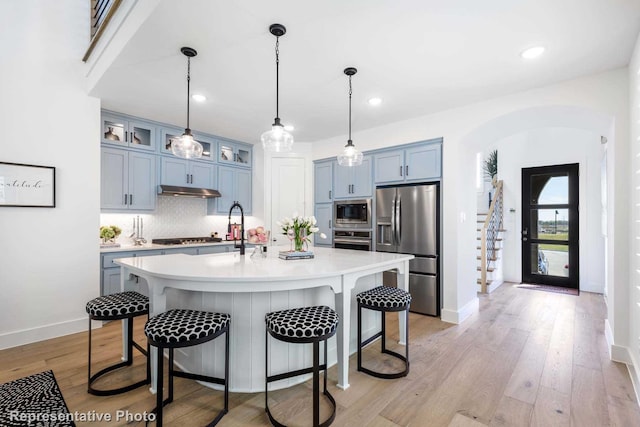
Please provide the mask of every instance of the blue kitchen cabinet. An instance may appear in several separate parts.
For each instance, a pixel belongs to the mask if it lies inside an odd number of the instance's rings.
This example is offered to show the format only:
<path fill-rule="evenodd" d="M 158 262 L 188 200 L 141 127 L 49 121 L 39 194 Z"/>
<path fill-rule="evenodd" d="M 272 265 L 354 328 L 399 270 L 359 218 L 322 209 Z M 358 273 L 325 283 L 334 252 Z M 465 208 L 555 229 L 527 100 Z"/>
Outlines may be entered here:
<path fill-rule="evenodd" d="M 314 180 L 315 184 L 314 195 L 314 203 L 328 203 L 333 201 L 333 180 L 334 160 L 326 161 L 314 163 Z"/>
<path fill-rule="evenodd" d="M 346 166 L 335 165 L 333 176 L 334 199 L 350 199 L 371 197 L 373 192 L 371 170 L 372 164 L 370 156 L 365 156 L 361 165 L 352 167 Z"/>
<path fill-rule="evenodd" d="M 428 145 L 410 148 L 405 151 L 405 178 L 407 181 L 412 180 L 427 180 L 441 178 L 441 144 L 430 144 Z"/>
<path fill-rule="evenodd" d="M 319 245 L 331 246 L 333 242 L 333 203 L 321 203 L 315 205 L 315 215 L 317 222 L 317 226 L 320 232 L 314 233 L 314 245 Z M 320 233 L 326 234 L 326 239 L 320 238 Z"/>
<path fill-rule="evenodd" d="M 218 166 L 218 190 L 221 194 L 221 197 L 208 200 L 208 214 L 217 214 L 215 213 L 227 214 L 234 201 L 238 201 L 243 208 L 245 215 L 250 214 L 252 209 L 252 174 L 251 170 L 240 169 L 232 167 Z"/>
<path fill-rule="evenodd" d="M 191 160 L 187 160 L 173 157 L 162 156 L 161 165 L 161 184 L 164 185 L 199 188 L 215 189 L 215 178 L 216 166 L 210 163 Z"/>
<path fill-rule="evenodd" d="M 101 210 L 138 210 L 143 211 L 154 210 L 156 205 L 156 155 L 114 148 L 102 147 L 101 152 Z"/>
<path fill-rule="evenodd" d="M 414 144 L 409 147 L 395 150 L 385 151 L 374 154 L 375 184 L 382 184 L 408 182 L 415 182 L 440 179 L 441 175 L 441 161 L 442 144 L 440 139 L 438 142 L 433 142 Z"/>
<path fill-rule="evenodd" d="M 160 153 L 173 155 L 171 149 L 174 139 L 181 137 L 185 130 L 175 127 L 164 127 L 161 129 L 161 133 L 160 142 L 161 140 Z M 196 131 L 192 131 L 195 140 L 199 142 L 203 147 L 202 157 L 198 160 L 209 161 L 215 161 L 215 155 L 216 143 L 214 139 Z"/>
<path fill-rule="evenodd" d="M 219 163 L 242 167 L 252 167 L 252 149 L 251 145 L 234 142 L 224 140 L 218 142 L 218 155 L 217 160 Z"/>
<path fill-rule="evenodd" d="M 396 150 L 377 154 L 374 155 L 375 183 L 382 183 L 400 181 L 404 179 L 404 150 Z"/>
<path fill-rule="evenodd" d="M 157 126 L 153 123 L 138 119 L 128 116 L 106 111 L 102 111 L 102 124 L 101 139 L 102 143 L 123 147 L 138 149 L 149 151 L 155 151 L 156 147 L 156 140 Z"/>
<path fill-rule="evenodd" d="M 164 252 L 160 250 L 140 250 L 142 251 L 116 252 L 105 253 L 101 254 L 102 261 L 101 266 L 102 273 L 101 278 L 101 296 L 121 292 L 121 267 L 113 262 L 115 259 L 124 258 L 148 256 L 160 255 Z M 125 281 L 125 291 L 139 290 L 137 284 L 138 279 L 137 278 L 133 281 L 129 280 Z"/>

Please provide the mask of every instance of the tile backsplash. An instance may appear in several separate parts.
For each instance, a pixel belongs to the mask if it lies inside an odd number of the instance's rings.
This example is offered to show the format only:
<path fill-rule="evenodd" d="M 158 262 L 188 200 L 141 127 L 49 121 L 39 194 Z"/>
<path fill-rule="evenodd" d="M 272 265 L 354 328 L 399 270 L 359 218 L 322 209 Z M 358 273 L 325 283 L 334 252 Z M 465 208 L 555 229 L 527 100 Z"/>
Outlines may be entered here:
<path fill-rule="evenodd" d="M 216 231 L 223 240 L 227 231 L 228 215 L 206 215 L 207 201 L 203 199 L 184 197 L 168 197 L 162 196 L 157 198 L 156 210 L 150 214 L 106 213 L 100 213 L 100 225 L 116 225 L 122 229 L 122 233 L 116 241 L 121 244 L 131 243 L 129 236 L 133 231 L 133 221 L 138 216 L 143 219 L 143 237 L 149 241 L 155 238 L 190 237 L 200 237 L 209 236 Z M 252 228 L 264 224 L 262 218 L 251 216 L 245 216 L 245 228 Z M 240 223 L 240 217 L 239 210 L 234 210 L 232 217 L 232 222 Z M 96 229 L 96 239 L 99 239 L 99 231 Z"/>

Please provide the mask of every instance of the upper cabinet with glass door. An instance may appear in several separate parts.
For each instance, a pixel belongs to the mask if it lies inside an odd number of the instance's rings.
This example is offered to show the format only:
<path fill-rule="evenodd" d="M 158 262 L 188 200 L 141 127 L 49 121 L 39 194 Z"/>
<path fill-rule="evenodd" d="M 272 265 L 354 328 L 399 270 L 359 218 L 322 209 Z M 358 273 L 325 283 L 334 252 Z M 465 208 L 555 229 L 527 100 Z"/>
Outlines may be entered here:
<path fill-rule="evenodd" d="M 171 147 L 173 140 L 180 137 L 184 133 L 184 129 L 168 127 L 163 127 L 161 134 L 161 143 L 160 152 L 166 154 L 172 154 Z M 195 140 L 199 142 L 203 147 L 203 152 L 200 160 L 215 160 L 214 152 L 216 145 L 215 141 L 210 138 L 196 132 L 193 132 Z"/>
<path fill-rule="evenodd" d="M 225 141 L 218 141 L 218 162 L 237 166 L 248 167 L 252 167 L 252 146 L 250 145 L 235 142 Z"/>
<path fill-rule="evenodd" d="M 102 124 L 101 139 L 102 143 L 150 151 L 154 151 L 156 147 L 156 124 L 126 116 L 102 111 Z"/>

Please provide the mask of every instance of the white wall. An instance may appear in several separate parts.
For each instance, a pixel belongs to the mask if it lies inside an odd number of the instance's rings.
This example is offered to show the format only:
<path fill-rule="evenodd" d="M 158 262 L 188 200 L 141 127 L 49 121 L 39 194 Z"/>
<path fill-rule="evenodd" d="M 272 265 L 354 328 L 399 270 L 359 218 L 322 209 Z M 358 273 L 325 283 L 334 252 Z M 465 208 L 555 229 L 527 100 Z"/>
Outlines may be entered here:
<path fill-rule="evenodd" d="M 633 184 L 630 196 L 631 203 L 631 219 L 634 225 L 630 229 L 630 234 L 632 238 L 632 243 L 630 247 L 630 280 L 627 284 L 630 293 L 628 301 L 629 317 L 628 346 L 629 360 L 633 366 L 630 369 L 637 395 L 640 401 L 640 308 L 640 248 L 640 110 L 640 36 L 637 41 L 632 59 L 629 66 L 630 136 L 631 142 L 629 156 L 632 160 L 630 179 Z"/>
<path fill-rule="evenodd" d="M 85 303 L 99 293 L 98 247 L 96 240 L 99 219 L 99 100 L 86 96 L 82 59 L 88 40 L 88 27 L 79 24 L 87 21 L 90 5 L 88 1 L 62 0 L 53 2 L 0 2 L 0 78 L 2 89 L 0 100 L 0 121 L 3 132 L 0 154 L 0 161 L 52 166 L 56 167 L 56 208 L 34 208 L 0 207 L 0 347 L 4 348 L 87 329 Z"/>
<path fill-rule="evenodd" d="M 579 231 L 580 235 L 579 248 L 580 256 L 579 279 L 579 289 L 583 291 L 604 293 L 604 241 L 600 226 L 601 204 L 600 168 L 601 150 L 600 135 L 584 130 L 565 128 L 545 128 L 527 131 L 501 139 L 492 148 L 497 148 L 499 155 L 499 179 L 504 180 L 504 226 L 507 231 L 504 233 L 503 268 L 505 281 L 519 283 L 521 279 L 521 217 L 521 168 L 574 163 L 579 163 Z"/>
<path fill-rule="evenodd" d="M 628 177 L 628 78 L 626 69 L 620 69 L 504 97 L 355 133 L 353 139 L 359 149 L 364 150 L 439 137 L 443 137 L 443 181 L 442 185 L 443 205 L 443 320 L 455 322 L 463 320 L 477 308 L 475 257 L 475 221 L 476 199 L 474 174 L 461 174 L 460 170 L 475 170 L 475 153 L 494 142 L 510 135 L 532 129 L 550 127 L 568 127 L 587 130 L 608 137 L 611 151 L 609 158 L 611 176 L 609 180 L 609 241 L 607 283 L 612 284 L 609 300 L 626 301 L 626 290 L 621 286 L 627 282 L 628 272 L 626 255 L 615 257 L 615 254 L 627 254 L 628 217 L 627 213 Z M 344 135 L 314 143 L 314 158 L 323 158 L 337 154 L 344 143 Z M 627 323 L 622 313 L 620 319 L 615 319 L 617 312 L 611 308 L 610 321 L 620 320 L 620 329 Z M 626 340 L 625 333 L 615 339 Z"/>

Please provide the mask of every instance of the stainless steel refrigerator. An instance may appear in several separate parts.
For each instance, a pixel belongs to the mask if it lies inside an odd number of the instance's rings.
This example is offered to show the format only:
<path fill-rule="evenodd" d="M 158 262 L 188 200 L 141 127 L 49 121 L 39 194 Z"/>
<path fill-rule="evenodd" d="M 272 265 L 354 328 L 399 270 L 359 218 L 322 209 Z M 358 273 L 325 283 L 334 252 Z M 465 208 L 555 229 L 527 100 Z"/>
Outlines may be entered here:
<path fill-rule="evenodd" d="M 412 254 L 416 257 L 410 261 L 409 290 L 412 296 L 411 311 L 436 316 L 440 314 L 440 300 L 438 268 L 439 228 L 439 184 L 429 184 L 427 185 L 411 185 L 392 187 L 379 187 L 376 191 L 376 251 Z M 383 283 L 391 287 L 396 285 L 396 271 L 384 272 Z"/>

